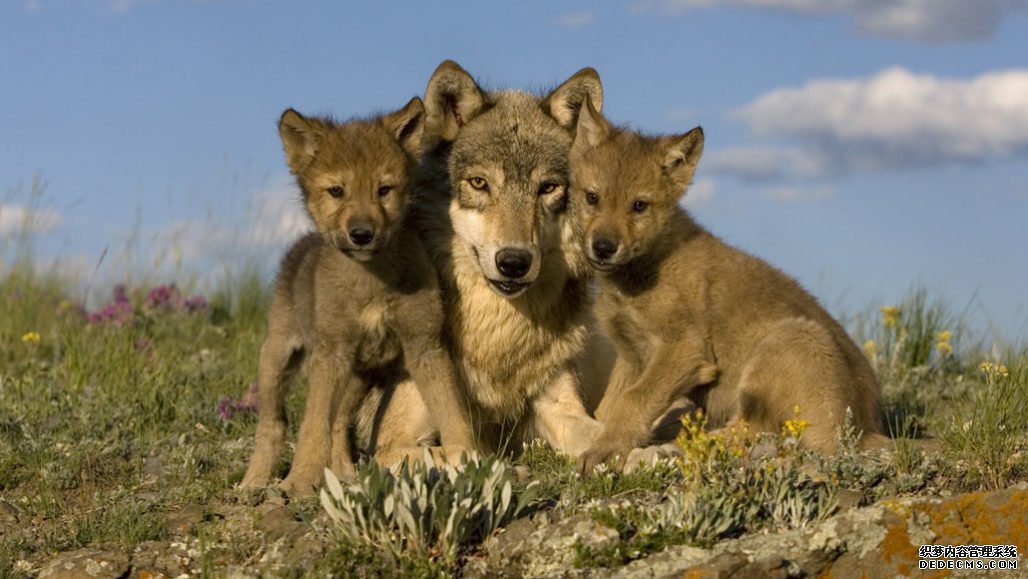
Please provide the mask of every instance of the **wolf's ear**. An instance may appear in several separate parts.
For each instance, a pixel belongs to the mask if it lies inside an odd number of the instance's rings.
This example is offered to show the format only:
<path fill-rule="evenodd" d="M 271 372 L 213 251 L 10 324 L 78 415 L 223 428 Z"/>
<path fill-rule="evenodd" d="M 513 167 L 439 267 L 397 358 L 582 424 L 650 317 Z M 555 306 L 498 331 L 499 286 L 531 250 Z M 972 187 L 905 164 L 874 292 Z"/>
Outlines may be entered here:
<path fill-rule="evenodd" d="M 584 150 L 596 146 L 609 136 L 611 129 L 611 125 L 593 105 L 591 97 L 587 97 L 579 113 L 573 146 L 573 150 Z"/>
<path fill-rule="evenodd" d="M 663 170 L 670 177 L 677 187 L 683 192 L 691 182 L 704 147 L 704 134 L 701 127 L 697 127 L 683 135 L 670 136 L 661 138 L 665 149 L 663 161 Z"/>
<path fill-rule="evenodd" d="M 385 126 L 407 152 L 416 156 L 420 154 L 421 143 L 425 124 L 425 107 L 420 97 L 414 97 L 400 110 L 385 116 L 382 121 Z"/>
<path fill-rule="evenodd" d="M 586 99 L 590 99 L 597 112 L 602 110 L 603 93 L 599 75 L 593 68 L 587 67 L 579 71 L 544 98 L 541 104 L 542 108 L 562 126 L 567 129 L 572 130 L 576 127 L 580 110 L 584 105 Z"/>
<path fill-rule="evenodd" d="M 308 166 L 316 154 L 321 137 L 322 124 L 316 120 L 306 118 L 295 110 L 290 108 L 283 113 L 279 122 L 279 131 L 289 167 L 295 173 L 299 173 Z"/>
<path fill-rule="evenodd" d="M 432 75 L 426 90 L 424 105 L 426 112 L 425 133 L 436 135 L 445 140 L 450 141 L 455 139 L 460 128 L 478 114 L 485 108 L 485 95 L 471 76 L 455 62 L 448 60 L 440 64 Z"/>

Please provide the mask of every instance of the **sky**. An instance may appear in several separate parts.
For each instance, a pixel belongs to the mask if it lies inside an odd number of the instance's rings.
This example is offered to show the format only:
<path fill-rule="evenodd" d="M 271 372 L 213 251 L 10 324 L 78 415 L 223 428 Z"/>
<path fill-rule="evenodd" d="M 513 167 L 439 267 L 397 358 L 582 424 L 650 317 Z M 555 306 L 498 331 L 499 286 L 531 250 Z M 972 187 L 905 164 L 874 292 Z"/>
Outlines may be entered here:
<path fill-rule="evenodd" d="M 433 70 L 444 59 L 455 59 L 487 88 L 549 89 L 587 65 L 598 69 L 604 88 L 603 112 L 613 121 L 651 133 L 681 133 L 702 124 L 706 137 L 705 153 L 685 202 L 698 221 L 727 242 L 759 256 L 795 277 L 835 314 L 851 314 L 896 302 L 919 285 L 967 317 L 978 332 L 1009 342 L 1025 342 L 1028 330 L 1028 0 L 647 0 L 598 3 L 570 0 L 501 3 L 441 1 L 420 3 L 240 0 L 8 0 L 0 6 L 0 257 L 6 259 L 30 241 L 34 258 L 79 280 L 183 278 L 210 284 L 245 263 L 261 263 L 269 278 L 285 246 L 308 226 L 284 162 L 275 122 L 286 107 L 343 119 L 397 109 L 423 90 Z"/>

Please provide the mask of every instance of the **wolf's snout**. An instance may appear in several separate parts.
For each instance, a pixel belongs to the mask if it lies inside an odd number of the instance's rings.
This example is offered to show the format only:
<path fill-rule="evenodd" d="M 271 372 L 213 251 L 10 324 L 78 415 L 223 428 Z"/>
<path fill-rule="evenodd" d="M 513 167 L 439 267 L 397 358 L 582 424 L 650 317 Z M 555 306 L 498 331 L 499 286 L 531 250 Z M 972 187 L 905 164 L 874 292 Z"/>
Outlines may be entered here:
<path fill-rule="evenodd" d="M 364 226 L 358 226 L 350 229 L 348 234 L 351 241 L 358 246 L 365 246 L 371 243 L 374 239 L 374 231 Z"/>
<path fill-rule="evenodd" d="M 521 249 L 511 249 L 507 248 L 499 251 L 496 255 L 496 265 L 499 272 L 508 278 L 517 279 L 524 277 L 529 271 L 532 265 L 532 255 L 529 251 Z"/>
<path fill-rule="evenodd" d="M 592 245 L 592 251 L 595 258 L 599 260 L 606 260 L 617 254 L 620 245 L 614 240 L 603 237 L 598 237 L 593 240 Z"/>

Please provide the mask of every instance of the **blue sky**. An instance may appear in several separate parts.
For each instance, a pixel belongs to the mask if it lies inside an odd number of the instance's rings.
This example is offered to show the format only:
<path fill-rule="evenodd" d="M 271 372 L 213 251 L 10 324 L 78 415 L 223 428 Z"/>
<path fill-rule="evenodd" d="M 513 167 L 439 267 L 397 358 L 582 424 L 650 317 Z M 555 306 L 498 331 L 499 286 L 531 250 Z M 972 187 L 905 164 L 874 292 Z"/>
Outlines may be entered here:
<path fill-rule="evenodd" d="M 206 279 L 252 255 L 270 264 L 304 224 L 281 153 L 274 122 L 286 107 L 344 118 L 397 108 L 420 93 L 438 62 L 453 58 L 488 87 L 550 88 L 585 65 L 599 70 L 605 90 L 604 111 L 612 120 L 651 132 L 683 132 L 701 123 L 708 141 L 687 206 L 716 234 L 792 273 L 836 314 L 896 301 L 918 282 L 1003 339 L 1022 340 L 1028 333 L 1028 170 L 1028 0 L 668 0 L 592 3 L 574 1 L 499 3 L 471 2 L 361 3 L 242 0 L 8 0 L 0 8 L 0 196 L 0 247 L 9 257 L 29 207 L 36 217 L 28 224 L 39 260 L 59 259 L 68 275 L 89 276 L 105 251 L 97 278 L 171 276 L 176 267 Z M 46 182 L 41 197 L 30 193 L 36 177 Z"/>

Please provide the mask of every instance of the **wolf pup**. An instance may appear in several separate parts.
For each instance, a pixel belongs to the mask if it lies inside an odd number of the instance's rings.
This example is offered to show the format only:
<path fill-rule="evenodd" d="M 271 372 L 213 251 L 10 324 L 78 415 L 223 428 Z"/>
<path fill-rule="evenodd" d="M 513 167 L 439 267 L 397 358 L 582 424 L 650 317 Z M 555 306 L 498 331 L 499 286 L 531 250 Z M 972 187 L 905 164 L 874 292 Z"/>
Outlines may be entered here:
<path fill-rule="evenodd" d="M 618 455 L 623 462 L 631 450 L 649 442 L 651 424 L 683 394 L 706 411 L 713 426 L 741 420 L 760 431 L 778 431 L 797 405 L 810 425 L 801 441 L 806 447 L 833 451 L 836 431 L 850 408 L 856 428 L 864 430 L 865 443 L 881 443 L 879 387 L 870 365 L 842 327 L 793 279 L 759 259 L 723 243 L 694 222 L 678 203 L 692 179 L 703 149 L 703 131 L 698 127 L 683 135 L 648 137 L 612 126 L 587 102 L 579 117 L 576 137 L 571 152 L 572 208 L 588 260 L 599 275 L 601 289 L 596 310 L 602 328 L 616 346 L 617 357 L 608 388 L 595 414 L 605 429 L 578 461 L 582 473 Z"/>
<path fill-rule="evenodd" d="M 580 390 L 578 363 L 586 341 L 591 305 L 588 265 L 579 266 L 565 252 L 568 155 L 579 108 L 587 96 L 599 105 L 603 96 L 599 77 L 593 69 L 583 69 L 542 98 L 522 91 L 484 91 L 458 64 L 447 60 L 434 71 L 426 91 L 426 132 L 425 181 L 419 188 L 420 229 L 439 272 L 447 311 L 448 337 L 460 380 L 468 395 L 479 439 L 495 448 L 519 448 L 522 441 L 540 436 L 554 447 L 575 456 L 585 450 L 603 427 L 586 412 Z M 417 400 L 399 400 L 399 391 L 386 412 L 416 414 Z"/>
<path fill-rule="evenodd" d="M 327 119 L 307 118 L 290 108 L 280 117 L 279 130 L 288 164 L 299 185 L 306 209 L 318 230 L 299 240 L 286 254 L 276 281 L 267 334 L 259 356 L 257 445 L 241 486 L 248 487 L 266 485 L 283 447 L 286 424 L 285 406 L 286 382 L 306 355 L 309 391 L 292 467 L 280 488 L 293 495 L 309 494 L 321 481 L 326 465 L 342 478 L 354 474 L 348 435 L 351 416 L 372 385 L 393 384 L 410 376 L 416 383 L 446 444 L 473 449 L 469 418 L 459 400 L 452 363 L 441 343 L 444 317 L 435 271 L 419 238 L 406 221 L 412 169 L 419 151 L 425 116 L 423 102 L 415 97 L 402 110 L 376 118 L 337 123 Z"/>

